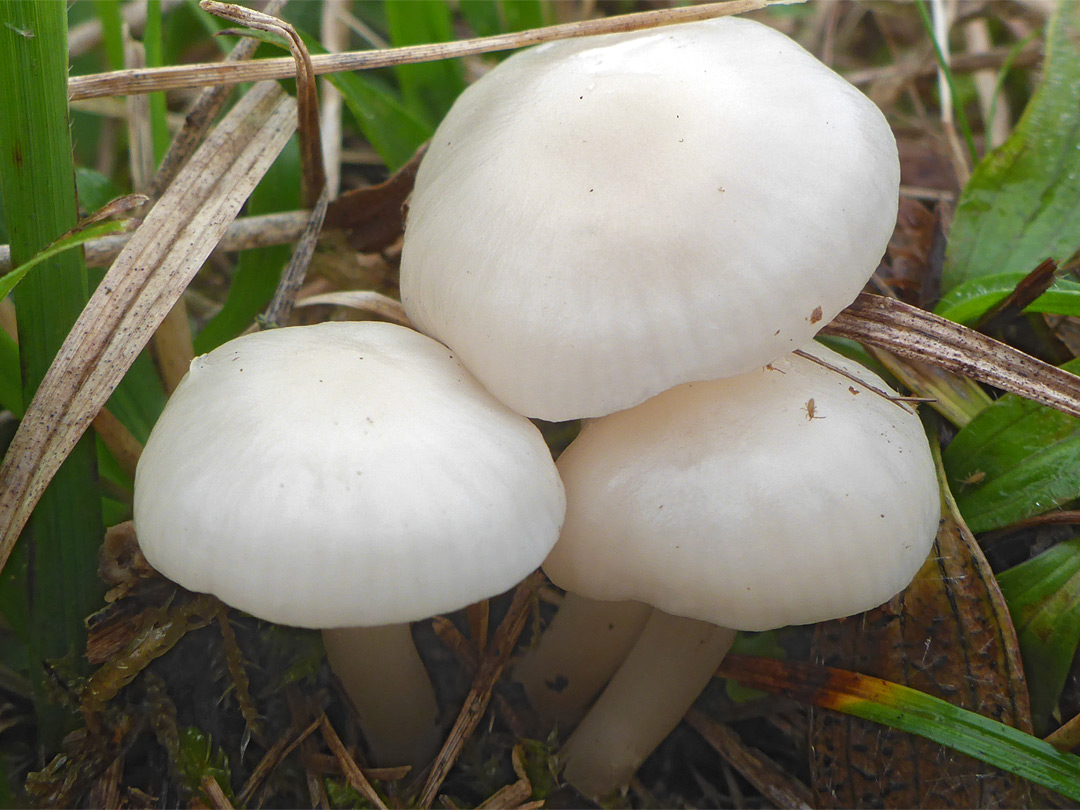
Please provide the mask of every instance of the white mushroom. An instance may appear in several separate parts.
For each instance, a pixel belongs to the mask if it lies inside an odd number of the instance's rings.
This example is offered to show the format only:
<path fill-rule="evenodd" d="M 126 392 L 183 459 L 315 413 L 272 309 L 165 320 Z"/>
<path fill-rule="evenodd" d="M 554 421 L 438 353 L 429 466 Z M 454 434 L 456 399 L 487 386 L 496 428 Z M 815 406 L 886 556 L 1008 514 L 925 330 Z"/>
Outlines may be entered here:
<path fill-rule="evenodd" d="M 466 90 L 438 128 L 419 170 L 410 205 L 401 265 L 402 302 L 417 327 L 453 348 L 487 388 L 518 412 L 549 420 L 596 416 L 629 407 L 680 383 L 748 372 L 802 345 L 855 297 L 877 266 L 895 224 L 900 174 L 896 146 L 887 122 L 873 103 L 789 38 L 757 22 L 730 18 L 550 43 L 513 55 Z"/>
<path fill-rule="evenodd" d="M 509 588 L 538 566 L 557 537 L 564 510 L 563 491 L 547 447 L 535 427 L 490 396 L 444 346 L 404 327 L 372 322 L 325 324 L 268 331 L 243 337 L 195 360 L 154 428 L 138 466 L 133 514 L 140 544 L 151 565 L 190 590 L 213 593 L 228 604 L 273 622 L 312 628 L 379 627 L 377 631 L 327 634 L 327 648 L 354 702 L 378 762 L 419 764 L 436 743 L 435 703 L 427 677 L 409 637 L 408 622 L 456 609 Z M 347 681 L 350 669 L 398 690 L 371 695 L 363 684 Z"/>
<path fill-rule="evenodd" d="M 877 606 L 904 588 L 924 561 L 936 533 L 940 504 L 934 468 L 920 419 L 906 406 L 889 399 L 887 385 L 867 370 L 816 344 L 805 350 L 846 375 L 794 354 L 761 369 L 725 380 L 684 384 L 633 408 L 588 423 L 557 462 L 567 493 L 567 516 L 561 537 L 543 567 L 558 586 L 596 600 L 640 600 L 658 607 L 624 665 L 568 741 L 566 779 L 589 795 L 601 795 L 626 781 L 653 747 L 673 728 L 722 659 L 735 629 L 761 630 L 846 616 Z M 657 650 L 681 647 L 699 653 L 697 659 L 666 657 Z"/>

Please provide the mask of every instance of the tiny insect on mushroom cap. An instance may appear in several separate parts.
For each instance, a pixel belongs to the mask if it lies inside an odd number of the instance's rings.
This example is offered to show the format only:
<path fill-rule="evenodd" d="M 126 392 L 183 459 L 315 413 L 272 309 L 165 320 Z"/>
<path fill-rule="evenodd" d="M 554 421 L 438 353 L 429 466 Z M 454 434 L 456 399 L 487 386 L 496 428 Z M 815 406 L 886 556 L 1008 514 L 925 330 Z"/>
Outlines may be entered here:
<path fill-rule="evenodd" d="M 512 56 L 466 90 L 442 122 L 418 171 L 407 222 L 401 265 L 402 302 L 417 327 L 455 349 L 486 387 L 519 413 L 551 420 L 601 415 L 632 406 L 682 382 L 733 375 L 759 367 L 804 343 L 854 298 L 876 268 L 895 225 L 900 166 L 892 131 L 877 106 L 789 38 L 756 22 L 729 18 L 546 44 Z"/>
<path fill-rule="evenodd" d="M 152 566 L 190 590 L 213 593 L 228 604 L 273 622 L 312 628 L 344 628 L 401 625 L 405 638 L 394 642 L 398 650 L 409 647 L 407 622 L 457 609 L 510 588 L 538 566 L 558 536 L 565 505 L 562 487 L 549 451 L 536 427 L 488 394 L 447 348 L 412 330 L 390 324 L 366 322 L 286 328 L 244 336 L 194 360 L 154 428 L 140 460 L 135 481 L 134 520 L 141 548 Z M 340 647 L 337 635 L 327 646 L 332 652 Z M 370 653 L 366 663 L 371 668 L 380 654 Z M 409 748 L 406 739 L 393 754 Z M 433 716 L 424 721 L 433 733 Z"/>
<path fill-rule="evenodd" d="M 872 373 L 819 345 L 804 348 L 812 357 L 790 355 L 753 372 L 722 380 L 684 384 L 627 410 L 589 422 L 557 462 L 567 491 L 567 516 L 562 535 L 543 568 L 558 586 L 596 600 L 641 600 L 658 608 L 613 680 L 572 735 L 564 751 L 566 779 L 588 795 L 603 795 L 627 780 L 649 752 L 674 727 L 722 659 L 736 629 L 756 631 L 847 616 L 875 607 L 905 588 L 925 560 L 937 531 L 940 506 L 935 470 L 920 419 L 909 407 L 892 400 L 885 384 Z"/>
<path fill-rule="evenodd" d="M 670 612 L 743 630 L 755 631 L 846 616 L 874 607 L 901 591 L 924 561 L 938 525 L 939 499 L 934 468 L 922 424 L 910 407 L 873 392 L 871 387 L 891 394 L 885 383 L 864 368 L 815 343 L 805 349 L 825 363 L 865 382 L 859 383 L 805 357 L 790 355 L 763 368 L 737 377 L 682 385 L 631 409 L 590 422 L 557 461 L 569 502 L 561 538 L 543 565 L 545 571 L 558 586 L 600 600 L 638 599 Z"/>

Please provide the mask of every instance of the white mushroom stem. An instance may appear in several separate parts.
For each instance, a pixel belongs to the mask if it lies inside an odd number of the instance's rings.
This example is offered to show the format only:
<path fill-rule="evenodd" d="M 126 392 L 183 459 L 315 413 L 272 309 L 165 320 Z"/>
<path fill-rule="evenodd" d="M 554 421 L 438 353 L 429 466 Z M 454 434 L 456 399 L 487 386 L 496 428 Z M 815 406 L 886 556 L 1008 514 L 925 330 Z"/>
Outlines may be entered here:
<path fill-rule="evenodd" d="M 671 615 L 656 608 L 626 660 L 568 741 L 561 755 L 566 762 L 563 778 L 587 797 L 600 797 L 627 783 L 644 760 L 674 728 L 708 683 L 734 640 L 736 631 L 705 622 Z"/>
<path fill-rule="evenodd" d="M 415 769 L 427 764 L 438 750 L 437 703 L 428 674 L 417 652 L 407 623 L 382 626 L 324 629 L 322 635 L 331 668 L 340 680 L 359 716 L 361 728 L 376 762 L 381 766 L 412 765 Z"/>
<path fill-rule="evenodd" d="M 525 654 L 515 668 L 512 678 L 522 684 L 545 732 L 557 724 L 561 732 L 572 728 L 581 718 L 591 702 L 604 687 L 629 653 L 646 623 L 652 608 L 645 603 L 633 601 L 598 601 L 567 592 L 556 616 L 544 632 L 536 649 Z"/>

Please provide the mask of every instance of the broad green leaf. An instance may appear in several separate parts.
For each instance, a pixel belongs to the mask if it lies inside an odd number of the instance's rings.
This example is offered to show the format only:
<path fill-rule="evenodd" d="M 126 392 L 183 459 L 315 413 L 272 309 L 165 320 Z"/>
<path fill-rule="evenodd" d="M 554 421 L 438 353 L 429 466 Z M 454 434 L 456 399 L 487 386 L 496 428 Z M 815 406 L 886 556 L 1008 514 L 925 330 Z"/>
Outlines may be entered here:
<path fill-rule="evenodd" d="M 916 734 L 1051 789 L 1075 800 L 1080 800 L 1080 757 L 1059 750 L 1040 739 L 1017 729 L 906 686 L 862 674 L 804 663 L 728 655 L 717 673 L 722 676 L 737 679 L 745 685 L 791 696 L 827 708 Z"/>
<path fill-rule="evenodd" d="M 1021 272 L 1016 272 L 976 278 L 965 281 L 943 297 L 935 308 L 936 314 L 959 323 L 971 324 L 1009 295 L 1027 275 Z M 1080 316 L 1080 283 L 1071 279 L 1064 278 L 1056 281 L 1049 290 L 1029 305 L 1024 311 L 1062 315 Z"/>
<path fill-rule="evenodd" d="M 1080 640 L 1080 539 L 1074 539 L 1060 544 L 1037 556 L 1000 574 L 998 580 L 1012 616 L 1022 652 L 1030 693 L 1033 719 L 1037 729 L 1045 732 L 1050 726 L 1052 713 L 1056 707 Z"/>
<path fill-rule="evenodd" d="M 436 125 L 444 116 L 465 85 L 460 62 L 456 60 L 438 60 L 429 62 L 394 66 L 394 71 L 405 103 L 410 110 L 431 125 Z M 451 41 L 455 39 L 449 5 L 443 0 L 385 0 L 384 6 L 390 42 L 396 47 L 420 44 Z"/>
<path fill-rule="evenodd" d="M 969 279 L 1013 272 L 1028 273 L 1045 259 L 1066 260 L 1080 245 L 1080 48 L 1080 3 L 1064 0 L 1051 21 L 1046 36 L 1047 50 L 1042 80 L 1011 137 L 1003 145 L 988 155 L 976 168 L 962 194 L 950 232 L 941 288 L 947 293 Z"/>
<path fill-rule="evenodd" d="M 957 434 L 943 454 L 944 466 L 959 508 L 972 531 L 980 532 L 998 528 L 1031 516 L 1043 513 L 1080 496 L 1080 420 L 1014 395 L 1005 395 L 983 411 Z M 1074 373 L 1080 370 L 1080 360 L 1074 360 L 1062 367 Z"/>

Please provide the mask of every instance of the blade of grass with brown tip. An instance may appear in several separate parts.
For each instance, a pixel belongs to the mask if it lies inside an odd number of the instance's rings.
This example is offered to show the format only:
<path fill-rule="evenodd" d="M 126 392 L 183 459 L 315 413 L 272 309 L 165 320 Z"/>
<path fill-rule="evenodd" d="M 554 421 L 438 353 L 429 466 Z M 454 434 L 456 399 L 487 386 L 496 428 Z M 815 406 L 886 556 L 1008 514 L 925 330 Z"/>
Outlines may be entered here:
<path fill-rule="evenodd" d="M 717 671 L 718 676 L 733 679 L 747 686 L 789 696 L 814 705 L 859 717 L 922 736 L 1049 788 L 1075 800 L 1080 800 L 1080 757 L 1056 749 L 1044 741 L 1016 729 L 903 685 L 849 671 L 798 662 L 728 655 Z"/>
<path fill-rule="evenodd" d="M 66 10 L 64 4 L 8 0 L 0 5 L 0 114 L 0 195 L 4 200 L 14 263 L 20 265 L 77 224 L 77 212 L 73 162 L 65 88 L 67 80 Z M 21 628 L 30 646 L 30 657 L 38 688 L 35 698 L 39 737 L 46 750 L 56 749 L 67 724 L 66 712 L 50 703 L 45 693 L 40 661 L 80 650 L 85 643 L 84 620 L 104 591 L 96 578 L 96 553 L 103 531 L 93 442 L 72 440 L 67 464 L 54 466 L 55 481 L 44 495 L 31 527 L 33 553 L 26 547 L 28 579 L 5 579 L 4 588 L 14 587 L 13 599 L 29 602 L 29 627 Z M 78 251 L 68 251 L 49 258 L 15 290 L 24 402 L 30 401 L 88 296 L 86 268 Z M 53 405 L 47 396 L 39 399 L 47 411 Z M 5 558 L 18 534 L 11 532 Z M 28 508 L 19 523 L 20 530 L 31 512 Z"/>
<path fill-rule="evenodd" d="M 0 564 L 6 561 L 17 534 L 50 479 L 214 247 L 257 182 L 284 145 L 296 125 L 296 103 L 275 84 L 264 83 L 254 87 L 221 122 L 155 206 L 107 274 L 70 333 L 23 420 L 0 469 Z"/>

